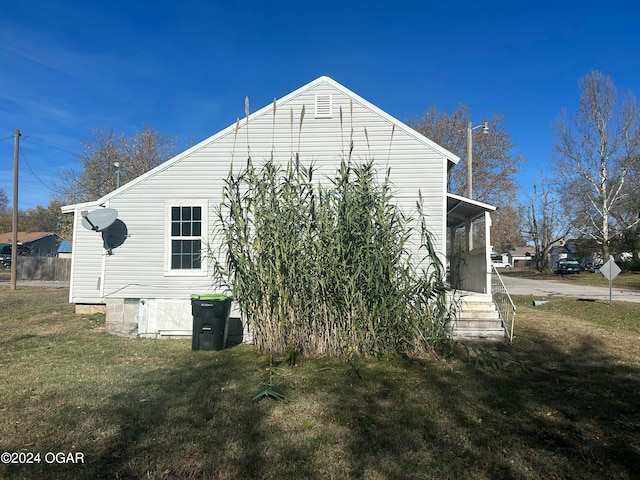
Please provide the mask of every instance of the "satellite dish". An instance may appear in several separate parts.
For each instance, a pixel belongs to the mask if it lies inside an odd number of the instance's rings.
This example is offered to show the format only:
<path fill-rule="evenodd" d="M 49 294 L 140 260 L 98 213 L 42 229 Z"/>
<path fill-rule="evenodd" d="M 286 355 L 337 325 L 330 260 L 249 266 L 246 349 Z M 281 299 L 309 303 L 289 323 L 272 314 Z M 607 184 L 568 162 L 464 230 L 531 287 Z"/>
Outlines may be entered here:
<path fill-rule="evenodd" d="M 111 226 L 116 221 L 118 213 L 116 209 L 102 208 L 91 212 L 83 211 L 81 213 L 83 227 L 89 230 L 100 232 Z"/>
<path fill-rule="evenodd" d="M 103 245 L 110 255 L 113 249 L 122 245 L 128 237 L 128 230 L 126 224 L 119 219 L 117 219 L 113 224 L 106 229 L 102 231 Z"/>

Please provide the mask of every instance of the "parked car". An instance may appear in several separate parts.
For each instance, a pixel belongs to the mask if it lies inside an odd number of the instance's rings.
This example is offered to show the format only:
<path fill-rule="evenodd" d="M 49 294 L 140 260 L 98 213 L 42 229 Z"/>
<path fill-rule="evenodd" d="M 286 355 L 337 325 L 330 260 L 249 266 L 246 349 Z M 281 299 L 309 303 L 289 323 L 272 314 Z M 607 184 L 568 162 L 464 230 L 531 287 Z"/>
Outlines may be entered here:
<path fill-rule="evenodd" d="M 0 249 L 0 268 L 9 268 L 11 264 L 11 247 L 9 246 L 5 246 Z"/>
<path fill-rule="evenodd" d="M 593 273 L 598 272 L 600 268 L 602 265 L 601 264 L 585 263 L 586 264 L 582 265 L 582 270 L 588 272 Z"/>
<path fill-rule="evenodd" d="M 560 260 L 555 270 L 556 274 L 573 274 L 571 273 L 580 274 L 581 268 L 579 262 L 575 260 Z"/>
<path fill-rule="evenodd" d="M 509 263 L 500 261 L 492 261 L 493 266 L 496 268 L 510 268 L 513 266 Z"/>

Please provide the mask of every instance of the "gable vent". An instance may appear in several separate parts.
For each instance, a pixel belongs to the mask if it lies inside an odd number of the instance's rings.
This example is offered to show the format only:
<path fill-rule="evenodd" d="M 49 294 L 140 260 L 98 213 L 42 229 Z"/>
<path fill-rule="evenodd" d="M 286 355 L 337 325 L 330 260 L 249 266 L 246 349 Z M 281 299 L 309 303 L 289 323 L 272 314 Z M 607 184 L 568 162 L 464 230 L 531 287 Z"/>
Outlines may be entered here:
<path fill-rule="evenodd" d="M 328 94 L 323 95 L 316 95 L 315 100 L 315 118 L 332 118 L 332 95 Z"/>

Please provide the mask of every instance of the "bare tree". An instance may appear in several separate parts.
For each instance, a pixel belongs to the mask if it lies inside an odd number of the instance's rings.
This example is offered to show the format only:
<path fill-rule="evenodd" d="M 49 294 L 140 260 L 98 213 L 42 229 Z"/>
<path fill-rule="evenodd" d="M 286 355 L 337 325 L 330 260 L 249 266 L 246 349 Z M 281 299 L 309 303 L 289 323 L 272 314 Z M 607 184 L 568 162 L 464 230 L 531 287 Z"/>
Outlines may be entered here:
<path fill-rule="evenodd" d="M 69 169 L 63 171 L 57 184 L 56 189 L 59 193 L 56 198 L 64 203 L 76 203 L 95 200 L 117 188 L 118 184 L 122 185 L 169 159 L 174 153 L 174 138 L 162 135 L 157 131 L 146 126 L 142 131 L 130 138 L 111 130 L 106 132 L 94 131 L 92 141 L 83 142 L 82 153 L 80 157 L 81 167 L 80 171 Z"/>
<path fill-rule="evenodd" d="M 514 204 L 519 187 L 516 181 L 516 176 L 523 161 L 523 156 L 512 156 L 513 145 L 507 131 L 502 114 L 494 114 L 486 119 L 490 128 L 486 134 L 479 129 L 473 131 L 473 185 L 474 199 L 498 206 Z M 421 119 L 409 122 L 410 126 L 430 139 L 461 157 L 458 166 L 451 170 L 449 180 L 449 191 L 463 196 L 466 194 L 467 182 L 466 158 L 467 152 L 467 126 L 472 117 L 468 107 L 462 104 L 450 114 L 437 111 L 433 106 Z"/>
<path fill-rule="evenodd" d="M 12 217 L 11 212 L 9 208 L 9 199 L 4 190 L 0 189 L 0 233 L 5 233 L 11 231 L 12 227 Z"/>
<path fill-rule="evenodd" d="M 6 213 L 9 209 L 9 199 L 3 189 L 0 189 L 0 213 Z"/>
<path fill-rule="evenodd" d="M 524 207 L 515 207 L 511 205 L 505 205 L 495 211 L 492 215 L 492 226 L 491 239 L 492 245 L 497 252 L 506 252 L 526 243 L 522 233 L 523 227 L 523 220 L 526 216 Z M 494 228 L 495 225 L 501 228 Z"/>
<path fill-rule="evenodd" d="M 519 187 L 516 177 L 524 160 L 522 156 L 512 154 L 513 146 L 502 114 L 494 114 L 488 118 L 489 132 L 485 134 L 479 129 L 473 131 L 473 199 L 496 206 L 499 210 L 505 207 L 506 211 L 494 214 L 491 229 L 492 243 L 498 248 L 493 239 L 498 239 L 500 244 L 509 244 L 514 247 L 522 239 L 517 237 L 521 230 L 521 217 L 512 214 L 520 208 L 517 198 Z M 458 108 L 451 113 L 441 112 L 432 107 L 419 119 L 407 122 L 410 126 L 430 139 L 461 157 L 459 164 L 450 172 L 448 188 L 450 192 L 465 196 L 467 189 L 467 126 L 472 117 L 469 108 L 461 103 Z"/>
<path fill-rule="evenodd" d="M 582 233 L 595 240 L 599 246 L 604 260 L 608 259 L 611 253 L 610 240 L 616 235 L 638 223 L 637 207 L 634 214 L 633 209 L 625 211 L 625 205 L 633 191 L 629 173 L 638 168 L 640 160 L 640 140 L 639 115 L 635 97 L 630 93 L 619 95 L 611 78 L 598 71 L 592 71 L 580 80 L 580 101 L 578 109 L 570 121 L 563 116 L 558 123 L 554 148 L 555 175 L 554 183 L 563 201 L 563 205 Z"/>
<path fill-rule="evenodd" d="M 632 167 L 628 174 L 628 185 L 627 192 L 622 199 L 620 208 L 611 213 L 623 230 L 616 237 L 612 244 L 612 249 L 619 253 L 626 252 L 631 252 L 636 260 L 640 259 L 640 162 L 633 162 Z"/>
<path fill-rule="evenodd" d="M 551 248 L 571 232 L 571 223 L 567 216 L 563 214 L 563 210 L 560 206 L 559 198 L 555 197 L 547 186 L 545 178 L 540 174 L 533 184 L 533 191 L 526 216 L 525 237 L 532 242 L 535 249 L 535 266 L 538 271 L 543 272 L 550 270 L 549 255 Z"/>

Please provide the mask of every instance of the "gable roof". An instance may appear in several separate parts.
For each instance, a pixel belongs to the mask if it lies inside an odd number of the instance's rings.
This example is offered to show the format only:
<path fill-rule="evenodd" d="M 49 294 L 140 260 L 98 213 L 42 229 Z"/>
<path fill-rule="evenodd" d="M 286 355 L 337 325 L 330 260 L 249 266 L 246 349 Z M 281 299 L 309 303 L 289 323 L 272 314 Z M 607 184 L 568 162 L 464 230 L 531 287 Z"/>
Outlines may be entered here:
<path fill-rule="evenodd" d="M 49 236 L 58 236 L 52 232 L 18 232 L 18 243 L 23 244 L 29 243 Z M 7 232 L 9 233 L 0 234 L 0 243 L 5 243 L 12 244 L 12 232 Z"/>
<path fill-rule="evenodd" d="M 419 142 L 430 147 L 448 160 L 449 167 L 458 163 L 459 157 L 426 137 L 399 120 L 390 115 L 329 77 L 323 75 L 276 101 L 278 105 L 285 104 L 296 97 L 322 84 L 328 84 L 365 108 L 370 110 L 394 125 L 394 128 L 402 130 Z M 211 136 L 138 177 L 95 201 L 61 207 L 64 213 L 69 213 L 80 207 L 102 205 L 110 199 L 170 167 L 184 158 L 222 137 L 234 131 L 245 126 L 263 115 L 272 113 L 274 104 L 269 104 L 246 117 L 233 123 L 226 128 Z"/>
<path fill-rule="evenodd" d="M 535 248 L 531 246 L 520 246 L 522 247 L 517 247 L 510 249 L 507 253 L 511 255 L 512 256 L 531 256 L 531 257 L 535 256 Z"/>

